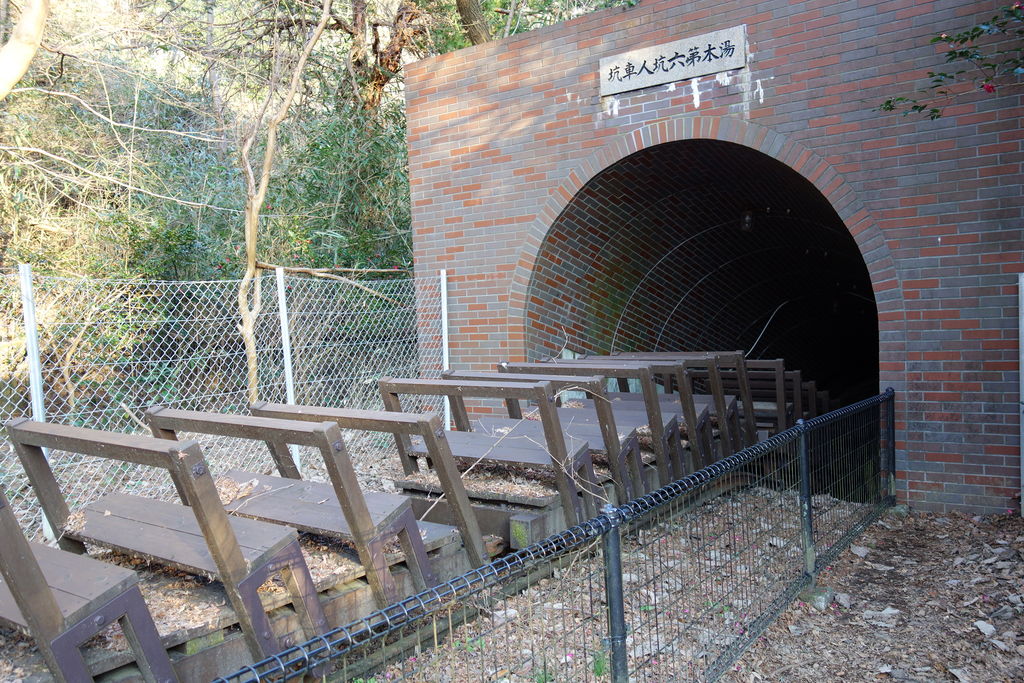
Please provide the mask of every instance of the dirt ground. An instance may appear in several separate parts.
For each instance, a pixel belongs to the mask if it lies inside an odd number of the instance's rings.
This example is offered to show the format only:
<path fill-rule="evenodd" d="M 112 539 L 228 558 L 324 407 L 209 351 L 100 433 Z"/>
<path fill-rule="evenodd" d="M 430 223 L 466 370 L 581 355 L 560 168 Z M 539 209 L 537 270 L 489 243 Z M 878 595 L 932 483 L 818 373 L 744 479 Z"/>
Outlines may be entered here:
<path fill-rule="evenodd" d="M 822 612 L 803 600 L 794 603 L 747 652 L 726 678 L 735 681 L 941 681 L 980 682 L 1024 680 L 1024 522 L 1018 513 L 985 517 L 952 513 L 941 515 L 910 512 L 897 508 L 870 527 L 820 578 L 817 586 L 835 591 L 835 596 Z"/>

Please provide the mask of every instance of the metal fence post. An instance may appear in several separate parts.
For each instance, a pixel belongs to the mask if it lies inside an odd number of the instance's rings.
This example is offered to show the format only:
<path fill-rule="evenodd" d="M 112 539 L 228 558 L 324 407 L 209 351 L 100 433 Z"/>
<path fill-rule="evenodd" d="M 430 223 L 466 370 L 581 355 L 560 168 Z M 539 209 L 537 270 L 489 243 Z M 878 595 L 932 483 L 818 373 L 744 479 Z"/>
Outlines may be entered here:
<path fill-rule="evenodd" d="M 804 553 L 805 573 L 813 579 L 815 573 L 816 553 L 813 531 L 813 510 L 812 505 L 810 463 L 807 434 L 809 430 L 804 420 L 800 418 L 797 422 L 798 436 L 798 453 L 800 484 L 801 536 Z"/>
<path fill-rule="evenodd" d="M 896 496 L 896 452 L 895 405 L 895 393 L 893 388 L 889 387 L 886 391 L 887 396 L 885 404 L 886 406 L 886 416 L 888 427 L 888 442 L 887 465 L 889 473 L 888 478 L 888 495 L 890 499 L 890 504 L 894 504 Z"/>
<path fill-rule="evenodd" d="M 610 521 L 611 527 L 602 537 L 602 546 L 605 575 L 605 586 L 609 634 L 607 641 L 610 652 L 610 670 L 612 683 L 626 683 L 628 679 L 628 662 L 626 654 L 626 628 L 624 612 L 623 582 L 621 556 L 620 515 L 616 508 L 610 504 L 605 504 L 603 511 Z"/>
<path fill-rule="evenodd" d="M 44 389 L 41 371 L 41 362 L 35 306 L 32 268 L 30 264 L 19 264 L 19 270 L 23 315 L 23 323 L 26 342 L 26 354 L 29 370 L 29 382 L 31 406 L 33 419 L 40 422 L 46 422 L 46 413 L 44 399 Z M 57 538 L 48 518 L 42 514 L 44 536 L 49 540 Z M 42 448 L 44 456 L 49 461 L 49 448 Z"/>
<path fill-rule="evenodd" d="M 292 363 L 292 351 L 290 339 L 290 328 L 288 316 L 284 268 L 278 266 L 275 271 L 280 328 L 282 343 L 283 365 L 286 394 L 286 402 L 292 405 L 296 403 Z M 301 452 L 293 445 L 288 446 L 300 475 L 302 472 Z"/>
<path fill-rule="evenodd" d="M 441 351 L 442 371 L 450 370 L 449 328 L 447 287 L 448 282 L 446 269 L 440 269 L 439 274 Z M 449 430 L 452 422 L 450 400 L 446 395 L 443 399 L 444 415 L 444 429 Z"/>

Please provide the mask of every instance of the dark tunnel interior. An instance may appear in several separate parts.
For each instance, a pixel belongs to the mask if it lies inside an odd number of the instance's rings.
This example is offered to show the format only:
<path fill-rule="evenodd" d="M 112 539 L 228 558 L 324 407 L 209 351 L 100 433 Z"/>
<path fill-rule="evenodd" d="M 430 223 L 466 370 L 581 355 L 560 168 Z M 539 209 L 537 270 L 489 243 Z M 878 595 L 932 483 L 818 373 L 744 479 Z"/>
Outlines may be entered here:
<path fill-rule="evenodd" d="M 552 355 L 564 348 L 576 351 L 744 350 L 750 358 L 785 358 L 788 369 L 797 369 L 845 404 L 878 390 L 878 338 L 877 311 L 867 268 L 852 236 L 825 197 L 814 185 L 784 164 L 760 152 L 734 143 L 710 140 L 687 140 L 649 147 L 619 161 L 592 178 L 569 203 L 548 231 L 533 273 L 527 307 L 527 350 L 532 359 Z"/>

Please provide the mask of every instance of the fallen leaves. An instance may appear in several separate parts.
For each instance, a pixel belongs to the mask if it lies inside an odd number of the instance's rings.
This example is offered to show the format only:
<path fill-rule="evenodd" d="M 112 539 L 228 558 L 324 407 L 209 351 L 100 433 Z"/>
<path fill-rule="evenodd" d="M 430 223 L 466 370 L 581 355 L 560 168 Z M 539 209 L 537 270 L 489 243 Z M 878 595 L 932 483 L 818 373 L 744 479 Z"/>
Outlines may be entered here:
<path fill-rule="evenodd" d="M 550 472 L 508 467 L 502 471 L 494 472 L 490 466 L 481 464 L 468 473 L 463 474 L 462 478 L 467 491 L 470 496 L 483 494 L 488 497 L 512 496 L 533 499 L 544 499 L 557 496 L 558 492 Z M 400 476 L 398 481 L 408 481 L 417 483 L 441 491 L 440 481 L 435 472 L 431 470 Z"/>
<path fill-rule="evenodd" d="M 1024 520 L 1014 514 L 983 517 L 952 513 L 942 515 L 915 513 L 906 518 L 888 514 L 872 526 L 819 579 L 818 583 L 837 589 L 832 607 L 824 612 L 817 612 L 808 605 L 794 604 L 757 640 L 727 679 L 747 683 L 763 680 L 811 681 L 834 680 L 955 681 L 1015 681 L 1024 679 Z M 811 659 L 814 663 L 790 668 L 793 661 Z M 786 669 L 785 678 L 769 675 Z"/>
<path fill-rule="evenodd" d="M 62 531 L 69 534 L 77 534 L 85 527 L 85 516 L 83 511 L 79 510 L 70 514 L 66 519 L 62 527 Z"/>
<path fill-rule="evenodd" d="M 250 495 L 259 483 L 259 480 L 255 478 L 244 482 L 239 482 L 229 477 L 221 476 L 216 479 L 214 483 L 220 500 L 223 505 L 227 505 L 235 501 L 246 497 Z"/>

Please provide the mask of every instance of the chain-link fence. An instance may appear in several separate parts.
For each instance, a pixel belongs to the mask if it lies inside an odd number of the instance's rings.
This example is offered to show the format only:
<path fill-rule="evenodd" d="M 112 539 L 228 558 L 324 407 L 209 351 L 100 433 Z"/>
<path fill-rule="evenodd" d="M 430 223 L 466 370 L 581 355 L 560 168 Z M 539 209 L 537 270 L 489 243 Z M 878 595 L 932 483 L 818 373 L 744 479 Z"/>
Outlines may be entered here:
<path fill-rule="evenodd" d="M 153 404 L 223 412 L 247 411 L 247 359 L 239 328 L 238 281 L 178 282 L 95 280 L 33 276 L 23 283 L 16 272 L 0 274 L 0 420 L 32 415 L 27 340 L 32 328 L 37 332 L 45 419 L 52 421 L 123 432 L 145 432 L 142 413 Z M 254 282 L 251 300 L 260 302 L 254 329 L 260 399 L 332 406 L 382 408 L 376 380 L 383 376 L 437 376 L 442 368 L 441 295 L 438 277 L 350 282 L 269 274 Z M 113 490 L 160 495 L 174 494 L 166 475 L 140 467 L 54 453 L 50 462 L 73 509 Z M 39 507 L 16 456 L 5 439 L 0 445 L 0 483 L 26 529 L 39 529 Z M 236 468 L 264 471 L 273 465 L 268 452 L 257 443 L 205 438 L 206 454 L 214 471 Z M 357 468 L 395 446 L 387 435 L 349 434 L 349 448 Z M 26 325 L 22 301 L 26 285 L 35 307 Z M 316 477 L 316 460 L 304 461 Z"/>
<path fill-rule="evenodd" d="M 800 424 L 677 481 L 540 542 L 222 678 L 221 683 L 291 680 L 327 664 L 345 681 L 474 681 L 613 681 L 718 680 L 813 577 L 894 500 L 894 395 L 891 391 Z"/>

